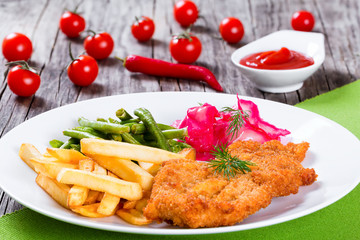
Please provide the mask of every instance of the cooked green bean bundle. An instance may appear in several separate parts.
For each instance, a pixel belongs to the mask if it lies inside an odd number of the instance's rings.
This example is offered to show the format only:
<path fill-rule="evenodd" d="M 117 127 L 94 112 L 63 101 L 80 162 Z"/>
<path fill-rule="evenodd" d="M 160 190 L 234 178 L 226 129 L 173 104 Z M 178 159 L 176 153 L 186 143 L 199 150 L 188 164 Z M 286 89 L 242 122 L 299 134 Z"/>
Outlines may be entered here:
<path fill-rule="evenodd" d="M 135 118 L 128 113 L 125 109 L 121 108 L 116 111 L 116 116 L 120 119 L 108 118 L 99 118 L 95 121 L 80 117 L 78 120 L 79 126 L 69 129 L 63 131 L 63 135 L 70 137 L 66 142 L 54 139 L 49 142 L 52 147 L 56 148 L 73 149 L 81 151 L 79 143 L 82 138 L 94 138 L 111 140 L 127 142 L 133 144 L 145 145 L 163 149 L 169 151 L 178 152 L 184 148 L 192 147 L 184 142 L 180 142 L 176 140 L 184 140 L 188 135 L 187 128 L 178 129 L 169 125 L 158 123 L 156 123 L 151 113 L 146 108 L 139 108 L 134 111 Z"/>

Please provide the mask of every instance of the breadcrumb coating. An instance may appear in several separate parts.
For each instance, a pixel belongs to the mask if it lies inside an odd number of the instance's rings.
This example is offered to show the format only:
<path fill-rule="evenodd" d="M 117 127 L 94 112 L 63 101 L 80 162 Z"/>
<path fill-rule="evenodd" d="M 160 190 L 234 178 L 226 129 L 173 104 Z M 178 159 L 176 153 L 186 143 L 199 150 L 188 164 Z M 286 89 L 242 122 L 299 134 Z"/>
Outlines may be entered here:
<path fill-rule="evenodd" d="M 209 168 L 207 162 L 202 162 L 176 159 L 165 162 L 155 178 L 151 195 L 147 206 L 144 210 L 144 215 L 148 218 L 160 222 L 164 221 L 177 226 L 194 228 L 205 227 L 213 227 L 233 225 L 242 221 L 250 215 L 269 205 L 273 197 L 279 197 L 297 193 L 300 186 L 313 184 L 317 176 L 313 169 L 304 168 L 301 164 L 309 147 L 309 143 L 305 142 L 299 144 L 289 143 L 285 146 L 278 141 L 274 140 L 261 144 L 254 141 L 239 141 L 229 145 L 229 151 L 241 159 L 256 163 L 251 172 L 244 174 L 239 173 L 233 178 L 228 179 L 218 174 L 214 174 L 213 170 Z"/>

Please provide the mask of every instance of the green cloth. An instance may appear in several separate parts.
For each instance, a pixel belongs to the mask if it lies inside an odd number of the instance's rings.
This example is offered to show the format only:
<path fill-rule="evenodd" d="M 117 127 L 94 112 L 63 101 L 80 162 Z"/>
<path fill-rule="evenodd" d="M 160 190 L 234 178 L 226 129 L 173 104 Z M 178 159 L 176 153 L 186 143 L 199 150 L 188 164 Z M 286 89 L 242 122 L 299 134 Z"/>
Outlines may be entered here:
<path fill-rule="evenodd" d="M 78 226 L 62 222 L 39 214 L 29 209 L 25 209 L 3 216 L 0 220 L 0 238 L 5 240 L 12 239 L 20 240 L 23 239 L 47 239 L 45 240 L 57 239 L 61 240 L 68 239 L 104 239 L 108 240 L 115 239 L 162 239 L 166 240 L 173 239 L 222 239 L 226 240 L 239 239 L 293 239 L 307 239 L 360 239 L 360 186 L 358 185 L 355 189 L 343 198 L 335 203 L 321 210 L 306 216 L 280 224 L 262 228 L 250 230 L 228 233 L 209 235 L 177 236 L 156 236 L 131 234 L 97 230 Z M 360 80 L 352 83 L 299 104 L 297 106 L 320 114 L 339 123 L 348 129 L 360 139 L 360 124 L 358 124 L 360 117 Z"/>

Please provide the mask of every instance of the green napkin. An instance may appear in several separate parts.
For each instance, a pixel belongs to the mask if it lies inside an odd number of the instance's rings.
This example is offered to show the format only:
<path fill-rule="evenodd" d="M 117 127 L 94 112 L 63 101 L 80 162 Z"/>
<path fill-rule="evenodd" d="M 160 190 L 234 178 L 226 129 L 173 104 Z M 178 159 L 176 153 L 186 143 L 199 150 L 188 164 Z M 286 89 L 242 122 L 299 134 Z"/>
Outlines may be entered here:
<path fill-rule="evenodd" d="M 108 240 L 115 239 L 162 239 L 166 240 L 175 239 L 222 239 L 226 240 L 239 239 L 302 239 L 360 239 L 360 186 L 357 186 L 354 190 L 340 200 L 324 209 L 303 217 L 287 222 L 267 227 L 257 229 L 228 233 L 209 235 L 177 236 L 161 236 L 142 235 L 112 232 L 92 229 L 78 226 L 62 222 L 39 214 L 27 208 L 4 216 L 0 220 L 0 238 L 5 240 L 12 239 L 20 240 L 23 239 L 47 239 L 45 240 L 57 239 L 61 240 L 68 239 L 104 239 Z M 360 139 L 360 124 L 358 124 L 360 117 L 360 80 L 357 81 L 299 104 L 297 106 L 320 114 L 339 123 L 348 129 Z"/>

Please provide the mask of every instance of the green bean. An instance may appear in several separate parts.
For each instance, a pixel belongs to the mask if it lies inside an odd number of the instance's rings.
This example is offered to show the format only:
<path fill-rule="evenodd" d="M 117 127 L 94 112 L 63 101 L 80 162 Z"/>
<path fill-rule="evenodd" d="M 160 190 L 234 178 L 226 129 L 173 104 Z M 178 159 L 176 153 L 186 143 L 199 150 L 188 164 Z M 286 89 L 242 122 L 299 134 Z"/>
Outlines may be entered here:
<path fill-rule="evenodd" d="M 68 129 L 70 130 L 64 130 L 63 133 L 66 137 L 67 136 L 78 139 L 89 138 L 95 138 L 99 139 L 99 137 L 91 134 L 87 132 L 77 131 L 79 130 Z"/>
<path fill-rule="evenodd" d="M 107 122 L 107 120 L 103 118 L 98 118 L 95 120 L 102 122 Z"/>
<path fill-rule="evenodd" d="M 145 145 L 151 147 L 159 148 L 159 146 L 157 142 L 155 141 L 147 141 L 143 143 Z"/>
<path fill-rule="evenodd" d="M 144 136 L 141 134 L 132 134 L 132 137 L 136 140 L 142 144 L 145 144 Z"/>
<path fill-rule="evenodd" d="M 73 149 L 77 151 L 81 152 L 80 149 L 80 144 L 71 144 L 70 147 L 70 149 Z"/>
<path fill-rule="evenodd" d="M 171 139 L 169 140 L 168 141 L 168 142 L 171 148 L 172 152 L 176 152 L 176 153 L 181 151 L 182 149 L 187 148 L 192 148 L 192 146 L 186 143 L 178 141 Z"/>
<path fill-rule="evenodd" d="M 170 146 L 171 152 L 177 153 L 181 151 L 183 148 L 182 148 L 178 145 L 173 145 L 175 146 Z"/>
<path fill-rule="evenodd" d="M 162 131 L 162 132 L 167 139 L 182 139 L 188 136 L 188 132 L 186 126 L 185 128 L 175 129 L 171 129 Z"/>
<path fill-rule="evenodd" d="M 157 123 L 157 124 L 161 130 L 165 130 L 176 129 L 175 127 L 168 125 L 160 123 Z"/>
<path fill-rule="evenodd" d="M 177 145 L 182 147 L 183 148 L 192 148 L 192 146 L 186 143 L 181 141 L 177 141 L 173 139 L 169 139 L 171 140 L 168 140 L 170 146 L 172 146 Z"/>
<path fill-rule="evenodd" d="M 141 120 L 137 118 L 136 119 L 134 118 L 132 119 L 121 121 L 121 124 L 126 125 L 124 124 L 135 123 L 139 123 Z"/>
<path fill-rule="evenodd" d="M 121 142 L 123 139 L 121 134 L 111 134 L 111 137 L 113 140 Z"/>
<path fill-rule="evenodd" d="M 59 148 L 64 149 L 69 149 L 71 148 L 71 144 L 77 144 L 79 143 L 79 139 L 74 138 L 70 138 Z"/>
<path fill-rule="evenodd" d="M 78 119 L 80 126 L 83 126 L 90 127 L 96 130 L 107 133 L 112 133 L 119 134 L 123 133 L 131 131 L 129 130 L 131 129 L 127 126 L 122 125 L 118 124 L 111 123 L 98 121 L 92 121 L 82 117 Z"/>
<path fill-rule="evenodd" d="M 55 148 L 59 148 L 65 143 L 61 141 L 56 139 L 54 139 L 49 142 L 49 143 L 51 147 Z"/>
<path fill-rule="evenodd" d="M 116 112 L 116 116 L 121 120 L 124 121 L 129 120 L 133 118 L 125 109 L 121 108 L 122 109 L 118 109 Z"/>
<path fill-rule="evenodd" d="M 122 122 L 122 125 L 129 126 L 130 130 L 132 126 L 136 124 L 140 124 L 136 122 L 131 122 L 129 123 L 125 123 L 123 124 Z"/>
<path fill-rule="evenodd" d="M 139 108 L 134 111 L 135 115 L 140 118 L 140 119 L 144 124 L 146 128 L 155 138 L 155 139 L 159 146 L 159 148 L 170 151 L 170 147 L 167 142 L 165 137 L 161 130 L 159 128 L 150 112 L 147 109 L 143 108 Z"/>
<path fill-rule="evenodd" d="M 136 134 L 141 134 L 145 132 L 146 130 L 146 128 L 144 124 L 132 124 L 130 128 L 131 133 Z"/>
<path fill-rule="evenodd" d="M 116 124 L 123 124 L 121 122 L 117 120 L 112 118 L 108 118 L 108 122 Z"/>
<path fill-rule="evenodd" d="M 108 138 L 107 134 L 105 134 L 90 127 L 80 126 L 73 128 L 73 130 L 81 131 L 82 132 L 86 132 L 91 134 L 100 138 L 107 139 L 108 139 Z"/>
<path fill-rule="evenodd" d="M 162 131 L 162 132 L 166 139 L 183 139 L 188 136 L 187 128 L 182 128 L 180 129 L 174 129 L 166 130 Z M 154 140 L 154 136 L 150 134 L 144 134 L 144 139 L 147 140 Z"/>
<path fill-rule="evenodd" d="M 146 132 L 146 128 L 144 124 L 140 123 L 136 124 L 137 123 L 130 125 L 130 129 L 131 133 L 136 134 L 141 134 Z M 160 130 L 166 130 L 177 129 L 169 125 L 158 123 L 157 124 Z"/>
<path fill-rule="evenodd" d="M 141 143 L 134 138 L 130 133 L 125 133 L 121 134 L 123 141 L 133 144 L 141 145 Z"/>

